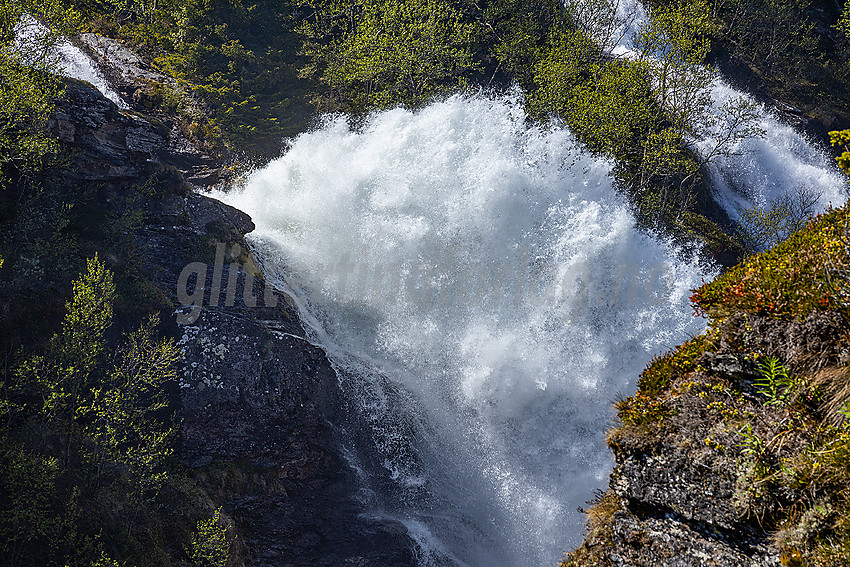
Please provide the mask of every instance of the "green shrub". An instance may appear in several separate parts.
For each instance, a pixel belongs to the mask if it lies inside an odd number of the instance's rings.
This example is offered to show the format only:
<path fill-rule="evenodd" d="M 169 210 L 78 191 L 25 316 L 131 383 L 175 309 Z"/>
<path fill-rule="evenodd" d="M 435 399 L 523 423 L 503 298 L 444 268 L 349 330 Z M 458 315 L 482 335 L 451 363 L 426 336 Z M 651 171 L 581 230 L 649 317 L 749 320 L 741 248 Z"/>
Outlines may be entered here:
<path fill-rule="evenodd" d="M 795 233 L 774 248 L 750 258 L 694 292 L 691 297 L 696 313 L 718 319 L 737 311 L 767 315 L 779 318 L 805 318 L 809 313 L 842 307 L 842 299 L 835 283 L 836 272 L 845 269 L 850 259 L 845 244 L 848 210 L 847 205 L 811 219 L 804 229 Z"/>
<path fill-rule="evenodd" d="M 789 374 L 788 369 L 775 357 L 770 356 L 764 358 L 758 365 L 760 376 L 754 383 L 761 393 L 768 398 L 767 405 L 787 405 L 799 384 L 799 380 Z"/>
<path fill-rule="evenodd" d="M 706 334 L 702 334 L 687 341 L 673 351 L 663 355 L 655 357 L 641 374 L 638 381 L 638 392 L 651 397 L 659 396 L 669 387 L 672 382 L 697 369 L 696 360 L 709 349 L 713 343 L 712 339 Z"/>
<path fill-rule="evenodd" d="M 229 561 L 231 542 L 226 524 L 221 516 L 221 508 L 214 510 L 211 518 L 199 521 L 191 540 L 191 547 L 189 551 L 189 556 L 195 567 L 226 567 Z"/>
<path fill-rule="evenodd" d="M 792 193 L 784 193 L 770 202 L 764 207 L 746 208 L 738 219 L 738 228 L 743 245 L 749 252 L 754 253 L 765 250 L 779 243 L 795 232 L 803 228 L 810 217 L 814 212 L 818 199 L 818 193 L 804 187 L 800 187 Z"/>
<path fill-rule="evenodd" d="M 315 0 L 304 3 L 315 11 L 315 17 L 304 22 L 299 30 L 308 38 L 306 54 L 313 59 L 320 77 L 329 87 L 350 101 L 354 110 L 360 111 L 372 108 L 387 108 L 395 105 L 418 106 L 432 99 L 435 95 L 463 88 L 469 74 L 477 68 L 472 56 L 472 44 L 478 31 L 475 25 L 466 21 L 463 11 L 447 0 L 419 0 L 403 2 L 396 0 L 351 0 L 342 2 Z"/>

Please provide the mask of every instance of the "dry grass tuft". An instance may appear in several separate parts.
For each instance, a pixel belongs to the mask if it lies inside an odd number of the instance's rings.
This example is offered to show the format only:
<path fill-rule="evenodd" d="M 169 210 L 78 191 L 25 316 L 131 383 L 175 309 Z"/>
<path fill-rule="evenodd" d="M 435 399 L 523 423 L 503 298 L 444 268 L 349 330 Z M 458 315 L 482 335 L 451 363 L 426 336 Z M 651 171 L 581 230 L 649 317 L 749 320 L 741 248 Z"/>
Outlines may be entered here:
<path fill-rule="evenodd" d="M 822 400 L 820 408 L 824 416 L 824 421 L 835 426 L 841 425 L 847 418 L 847 411 L 850 406 L 850 368 L 831 366 L 818 371 L 814 376 L 811 382 L 811 387 L 820 394 Z"/>

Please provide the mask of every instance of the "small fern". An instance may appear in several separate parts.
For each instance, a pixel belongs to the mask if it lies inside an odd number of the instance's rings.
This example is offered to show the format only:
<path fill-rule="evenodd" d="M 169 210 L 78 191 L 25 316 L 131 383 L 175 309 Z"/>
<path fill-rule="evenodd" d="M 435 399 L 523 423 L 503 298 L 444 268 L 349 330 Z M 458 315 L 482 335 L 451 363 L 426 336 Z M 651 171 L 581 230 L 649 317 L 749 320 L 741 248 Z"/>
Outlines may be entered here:
<path fill-rule="evenodd" d="M 788 369 L 781 363 L 777 357 L 770 356 L 765 358 L 759 365 L 760 378 L 755 381 L 756 386 L 762 394 L 768 398 L 767 405 L 784 405 L 789 402 L 795 388 L 797 381 L 789 375 Z"/>
<path fill-rule="evenodd" d="M 760 459 L 764 450 L 764 446 L 762 440 L 753 432 L 751 423 L 746 423 L 737 433 L 743 438 L 743 442 L 737 446 L 742 448 L 743 453 L 757 461 Z"/>

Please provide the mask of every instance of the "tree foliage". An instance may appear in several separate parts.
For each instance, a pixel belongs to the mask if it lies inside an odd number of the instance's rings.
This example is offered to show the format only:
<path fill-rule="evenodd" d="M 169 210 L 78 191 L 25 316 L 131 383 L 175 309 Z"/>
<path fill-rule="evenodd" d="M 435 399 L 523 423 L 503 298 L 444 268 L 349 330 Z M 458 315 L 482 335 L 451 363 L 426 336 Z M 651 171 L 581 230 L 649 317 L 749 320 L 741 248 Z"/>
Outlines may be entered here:
<path fill-rule="evenodd" d="M 303 23 L 299 30 L 307 37 L 306 54 L 313 59 L 316 73 L 333 89 L 352 101 L 352 108 L 359 110 L 372 107 L 385 108 L 399 103 L 414 106 L 424 103 L 437 94 L 461 88 L 467 84 L 466 78 L 476 67 L 472 54 L 472 41 L 478 30 L 475 25 L 466 21 L 463 11 L 447 0 L 416 0 L 403 2 L 398 0 L 307 0 L 304 4 L 314 10 L 315 15 Z"/>
<path fill-rule="evenodd" d="M 807 60 L 811 59 L 817 46 L 813 24 L 810 18 L 812 0 L 727 0 L 716 4 L 717 8 L 714 12 L 724 28 L 723 33 L 731 41 L 734 56 L 756 67 L 764 74 L 780 74 L 787 79 L 794 80 L 799 73 L 805 70 Z"/>
<path fill-rule="evenodd" d="M 808 220 L 814 212 L 819 197 L 818 193 L 811 189 L 802 187 L 791 193 L 784 193 L 763 206 L 757 206 L 743 210 L 738 221 L 739 230 L 742 243 L 747 251 L 754 253 L 769 249 L 803 228 Z"/>
<path fill-rule="evenodd" d="M 221 508 L 214 510 L 212 517 L 199 521 L 191 538 L 191 547 L 188 554 L 195 567 L 226 567 L 229 561 L 232 540 L 228 533 L 228 528 L 221 514 Z"/>
<path fill-rule="evenodd" d="M 836 159 L 841 170 L 850 175 L 850 130 L 842 130 L 829 132 L 831 144 L 839 148 L 842 152 Z"/>
<path fill-rule="evenodd" d="M 704 63 L 710 46 L 709 34 L 712 29 L 709 5 L 705 0 L 660 6 L 651 11 L 649 20 L 638 27 L 634 53 L 629 58 L 612 58 L 608 54 L 634 19 L 632 14 L 619 15 L 616 4 L 595 0 L 575 1 L 567 4 L 567 12 L 572 19 L 572 27 L 566 31 L 556 29 L 535 66 L 534 104 L 541 110 L 556 112 L 591 150 L 610 156 L 618 162 L 617 173 L 635 203 L 639 219 L 646 224 L 658 228 L 676 226 L 695 205 L 695 192 L 700 183 L 700 172 L 707 163 L 737 152 L 741 139 L 764 135 L 757 122 L 757 108 L 753 102 L 743 97 L 731 100 L 718 109 L 713 106 L 711 88 L 717 73 Z"/>
<path fill-rule="evenodd" d="M 54 457 L 39 454 L 15 445 L 4 445 L 0 451 L 0 500 L 4 513 L 0 515 L 0 550 L 9 557 L 9 564 L 20 564 L 27 553 L 33 550 L 34 546 L 49 544 L 52 534 L 60 527 L 61 520 L 56 513 L 55 506 L 56 481 L 60 471 L 59 461 Z"/>
<path fill-rule="evenodd" d="M 155 340 L 154 330 L 158 323 L 157 316 L 151 316 L 139 329 L 128 336 L 126 343 L 117 348 L 114 365 L 103 380 L 92 388 L 91 400 L 87 406 L 78 409 L 76 416 L 86 424 L 84 430 L 95 443 L 94 459 L 98 469 L 110 463 L 126 467 L 137 486 L 140 495 L 154 495 L 166 477 L 165 459 L 172 453 L 172 445 L 176 432 L 174 425 L 163 420 L 161 415 L 168 405 L 163 390 L 166 383 L 176 379 L 179 351 L 171 340 Z"/>
<path fill-rule="evenodd" d="M 159 494 L 169 478 L 168 461 L 176 433 L 164 387 L 178 375 L 179 351 L 171 339 L 156 338 L 157 316 L 152 316 L 113 349 L 108 345 L 116 291 L 112 273 L 96 255 L 74 282 L 61 328 L 46 344 L 43 352 L 24 359 L 12 373 L 6 371 L 0 430 L 0 499 L 5 513 L 0 520 L 0 541 L 17 560 L 0 565 L 114 565 L 115 552 L 126 553 L 138 538 L 149 543 L 152 536 L 140 536 L 133 524 L 151 515 L 151 509 L 163 506 Z M 109 551 L 100 540 L 105 515 L 110 518 L 112 537 Z"/>
<path fill-rule="evenodd" d="M 45 129 L 55 101 L 62 92 L 61 84 L 53 74 L 58 64 L 56 53 L 51 49 L 60 35 L 72 29 L 77 17 L 76 13 L 66 8 L 57 0 L 0 0 L 0 188 L 4 187 L 17 176 L 39 168 L 46 157 L 57 150 L 56 142 L 46 134 Z"/>

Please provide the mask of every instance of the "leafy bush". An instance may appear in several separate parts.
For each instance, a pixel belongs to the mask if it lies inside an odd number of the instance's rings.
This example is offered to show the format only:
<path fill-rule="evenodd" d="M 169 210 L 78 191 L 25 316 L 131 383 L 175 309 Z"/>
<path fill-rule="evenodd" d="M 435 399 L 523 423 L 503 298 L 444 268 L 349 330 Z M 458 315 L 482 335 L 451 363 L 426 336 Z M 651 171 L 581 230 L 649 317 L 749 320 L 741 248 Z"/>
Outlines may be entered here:
<path fill-rule="evenodd" d="M 463 11 L 447 0 L 419 0 L 404 2 L 396 0 L 350 0 L 341 2 L 320 0 L 312 0 L 304 3 L 314 10 L 314 16 L 303 23 L 299 29 L 307 39 L 306 54 L 312 59 L 317 75 L 332 89 L 351 103 L 351 108 L 357 111 L 373 108 L 384 108 L 399 104 L 417 106 L 430 100 L 434 95 L 462 88 L 466 83 L 466 78 L 477 66 L 472 57 L 472 43 L 478 31 L 475 25 L 466 21 Z"/>
<path fill-rule="evenodd" d="M 200 520 L 191 539 L 191 547 L 188 555 L 196 567 L 226 567 L 229 561 L 231 541 L 227 527 L 221 515 L 221 508 L 214 510 L 212 518 Z"/>
<path fill-rule="evenodd" d="M 174 482 L 169 462 L 176 430 L 165 395 L 165 385 L 177 376 L 180 353 L 171 339 L 157 338 L 157 317 L 151 317 L 136 331 L 125 336 L 113 350 L 109 343 L 116 292 L 112 272 L 95 256 L 75 282 L 60 329 L 46 344 L 43 352 L 28 356 L 4 373 L 4 394 L 0 409 L 0 501 L 4 513 L 0 521 L 0 565 L 138 565 L 174 565 L 183 559 L 180 543 L 186 544 L 201 494 L 184 482 Z"/>

